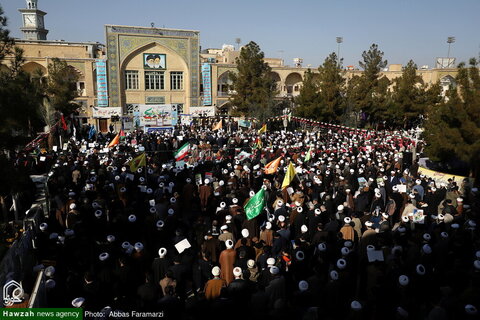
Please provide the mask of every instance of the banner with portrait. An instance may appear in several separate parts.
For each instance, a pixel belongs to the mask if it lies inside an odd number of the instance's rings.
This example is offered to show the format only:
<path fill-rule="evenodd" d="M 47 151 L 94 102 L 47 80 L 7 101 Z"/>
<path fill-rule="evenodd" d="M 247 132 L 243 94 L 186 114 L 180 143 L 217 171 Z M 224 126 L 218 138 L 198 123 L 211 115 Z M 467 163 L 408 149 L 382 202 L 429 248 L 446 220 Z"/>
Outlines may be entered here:
<path fill-rule="evenodd" d="M 166 54 L 152 53 L 145 53 L 143 54 L 143 58 L 144 68 L 147 69 L 166 69 Z"/>

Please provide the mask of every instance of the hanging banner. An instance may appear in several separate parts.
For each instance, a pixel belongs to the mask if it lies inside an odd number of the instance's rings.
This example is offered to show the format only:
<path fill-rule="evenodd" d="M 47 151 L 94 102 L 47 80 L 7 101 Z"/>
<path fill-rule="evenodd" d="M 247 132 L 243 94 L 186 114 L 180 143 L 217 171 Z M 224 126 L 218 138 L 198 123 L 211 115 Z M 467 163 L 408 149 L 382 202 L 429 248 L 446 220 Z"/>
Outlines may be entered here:
<path fill-rule="evenodd" d="M 113 116 L 121 116 L 122 114 L 121 107 L 94 107 L 92 108 L 93 114 L 93 118 L 110 118 Z"/>
<path fill-rule="evenodd" d="M 177 124 L 178 117 L 177 111 L 176 109 L 176 105 L 169 104 L 163 105 L 144 105 L 140 104 L 138 107 L 139 113 L 138 117 L 140 122 L 140 126 L 155 127 L 171 127 Z"/>
<path fill-rule="evenodd" d="M 189 112 L 190 110 L 190 114 L 194 117 L 211 117 L 215 116 L 215 107 L 211 106 L 212 107 L 190 107 Z"/>
<path fill-rule="evenodd" d="M 211 75 L 211 65 L 208 63 L 203 63 L 201 69 L 202 74 L 203 94 L 203 105 L 206 106 L 211 106 L 212 104 L 212 96 Z"/>
<path fill-rule="evenodd" d="M 239 121 L 238 119 L 238 124 L 240 127 L 244 127 L 249 128 L 251 127 L 251 121 L 245 120 L 240 119 Z"/>
<path fill-rule="evenodd" d="M 107 60 L 105 59 L 96 59 L 97 86 L 97 106 L 100 107 L 108 107 L 108 96 L 107 73 Z"/>
<path fill-rule="evenodd" d="M 440 172 L 420 167 L 419 166 L 418 172 L 419 174 L 423 174 L 428 177 L 433 179 L 437 184 L 442 183 L 449 184 L 448 179 L 452 179 L 452 180 L 457 182 L 457 185 L 460 186 L 462 181 L 468 177 L 461 176 L 457 176 Z"/>

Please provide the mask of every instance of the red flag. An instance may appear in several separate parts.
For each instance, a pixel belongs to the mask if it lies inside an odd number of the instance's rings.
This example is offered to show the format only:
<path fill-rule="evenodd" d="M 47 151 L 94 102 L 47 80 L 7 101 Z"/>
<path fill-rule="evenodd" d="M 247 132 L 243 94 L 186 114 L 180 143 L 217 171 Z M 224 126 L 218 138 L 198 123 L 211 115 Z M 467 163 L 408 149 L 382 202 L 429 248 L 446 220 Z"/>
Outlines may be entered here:
<path fill-rule="evenodd" d="M 63 130 L 67 130 L 67 125 L 66 123 L 63 115 L 61 115 L 61 122 Z"/>

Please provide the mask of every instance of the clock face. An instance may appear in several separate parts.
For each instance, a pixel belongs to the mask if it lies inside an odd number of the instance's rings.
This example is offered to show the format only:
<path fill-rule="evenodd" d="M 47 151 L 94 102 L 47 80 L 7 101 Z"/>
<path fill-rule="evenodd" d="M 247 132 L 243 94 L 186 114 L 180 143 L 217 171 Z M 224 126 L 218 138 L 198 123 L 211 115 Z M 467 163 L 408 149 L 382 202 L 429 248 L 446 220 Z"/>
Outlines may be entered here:
<path fill-rule="evenodd" d="M 24 26 L 27 27 L 36 27 L 37 25 L 37 20 L 36 15 L 25 15 L 24 18 Z"/>

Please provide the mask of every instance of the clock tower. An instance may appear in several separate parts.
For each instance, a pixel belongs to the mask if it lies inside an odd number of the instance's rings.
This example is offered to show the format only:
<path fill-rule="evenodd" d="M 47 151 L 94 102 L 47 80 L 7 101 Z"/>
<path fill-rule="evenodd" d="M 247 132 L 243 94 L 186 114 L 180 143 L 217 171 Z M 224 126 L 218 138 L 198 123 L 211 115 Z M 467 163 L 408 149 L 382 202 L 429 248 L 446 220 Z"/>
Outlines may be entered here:
<path fill-rule="evenodd" d="M 45 29 L 44 22 L 44 17 L 47 13 L 37 9 L 37 0 L 26 0 L 27 8 L 18 10 L 22 13 L 22 17 L 23 27 L 19 29 L 23 32 L 24 39 L 29 40 L 47 40 L 47 36 L 48 30 Z"/>

